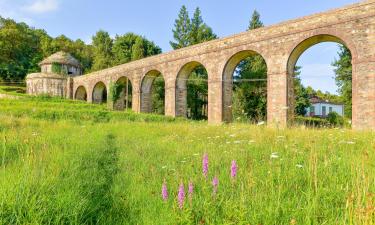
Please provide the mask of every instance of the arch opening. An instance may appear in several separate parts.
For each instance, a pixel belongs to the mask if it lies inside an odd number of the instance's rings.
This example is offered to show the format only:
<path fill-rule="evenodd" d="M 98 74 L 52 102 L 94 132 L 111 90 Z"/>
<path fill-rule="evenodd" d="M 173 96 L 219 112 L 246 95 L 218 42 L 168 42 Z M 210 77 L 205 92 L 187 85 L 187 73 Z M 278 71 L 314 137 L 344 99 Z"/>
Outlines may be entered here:
<path fill-rule="evenodd" d="M 176 83 L 176 116 L 184 117 L 195 120 L 208 120 L 208 75 L 207 71 L 203 65 L 198 62 L 194 61 L 186 64 L 182 67 L 177 76 Z"/>
<path fill-rule="evenodd" d="M 87 92 L 85 87 L 83 86 L 79 86 L 76 91 L 75 95 L 75 99 L 78 100 L 83 101 L 87 101 Z"/>
<path fill-rule="evenodd" d="M 98 82 L 94 87 L 92 97 L 92 102 L 95 104 L 102 104 L 107 102 L 107 89 L 104 83 L 102 82 Z"/>
<path fill-rule="evenodd" d="M 249 50 L 242 51 L 235 54 L 229 59 L 224 69 L 223 74 L 223 121 L 227 122 L 238 121 L 255 123 L 265 121 L 267 117 L 267 65 L 263 57 L 257 52 Z"/>
<path fill-rule="evenodd" d="M 133 90 L 132 84 L 129 78 L 125 76 L 124 76 L 122 77 L 121 77 L 116 81 L 112 91 L 115 91 L 117 97 L 114 102 L 114 109 L 122 111 L 123 110 L 127 110 L 132 108 L 132 88 Z"/>
<path fill-rule="evenodd" d="M 338 37 L 330 35 L 317 35 L 306 39 L 297 45 L 292 52 L 289 58 L 287 67 L 288 77 L 288 96 L 289 116 L 289 121 L 315 126 L 328 123 L 332 126 L 343 126 L 346 122 L 351 120 L 352 104 L 352 56 L 351 51 L 346 43 Z M 311 123 L 311 118 L 316 118 L 318 122 Z"/>
<path fill-rule="evenodd" d="M 165 82 L 163 76 L 160 72 L 156 70 L 151 71 L 147 72 L 142 81 L 141 88 L 141 112 L 158 114 L 165 115 Z"/>

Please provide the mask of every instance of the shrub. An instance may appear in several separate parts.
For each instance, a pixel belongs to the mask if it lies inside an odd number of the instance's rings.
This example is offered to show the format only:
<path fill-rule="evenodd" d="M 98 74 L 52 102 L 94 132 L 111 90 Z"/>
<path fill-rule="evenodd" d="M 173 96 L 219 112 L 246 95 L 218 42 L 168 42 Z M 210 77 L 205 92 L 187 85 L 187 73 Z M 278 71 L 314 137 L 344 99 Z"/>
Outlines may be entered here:
<path fill-rule="evenodd" d="M 329 127 L 330 125 L 329 121 L 328 120 L 315 117 L 309 117 L 297 116 L 294 122 L 299 125 L 304 125 L 310 127 Z"/>
<path fill-rule="evenodd" d="M 335 112 L 330 112 L 327 117 L 327 119 L 332 126 L 340 126 L 340 127 L 344 125 L 344 118 L 337 113 Z"/>
<path fill-rule="evenodd" d="M 121 93 L 125 87 L 124 84 L 118 83 L 111 83 L 110 86 L 110 96 L 109 96 L 111 101 L 116 102 L 118 100 L 119 100 Z"/>

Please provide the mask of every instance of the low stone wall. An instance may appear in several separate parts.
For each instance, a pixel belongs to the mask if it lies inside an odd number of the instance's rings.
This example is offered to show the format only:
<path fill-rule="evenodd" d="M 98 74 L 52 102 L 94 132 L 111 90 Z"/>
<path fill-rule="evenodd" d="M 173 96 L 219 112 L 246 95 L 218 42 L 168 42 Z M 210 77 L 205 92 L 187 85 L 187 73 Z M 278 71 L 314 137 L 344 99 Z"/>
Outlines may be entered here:
<path fill-rule="evenodd" d="M 38 73 L 36 74 L 31 74 L 27 76 L 26 80 L 27 88 L 26 92 L 30 95 L 47 95 L 57 97 L 66 97 L 67 95 L 67 79 L 65 76 L 54 74 L 50 74 Z"/>

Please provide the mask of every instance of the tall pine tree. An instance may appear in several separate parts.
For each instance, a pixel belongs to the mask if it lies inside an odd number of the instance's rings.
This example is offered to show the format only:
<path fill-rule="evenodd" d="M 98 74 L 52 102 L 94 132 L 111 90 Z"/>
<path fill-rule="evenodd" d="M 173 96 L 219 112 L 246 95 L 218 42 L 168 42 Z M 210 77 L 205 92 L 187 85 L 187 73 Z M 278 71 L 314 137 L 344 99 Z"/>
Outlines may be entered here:
<path fill-rule="evenodd" d="M 233 117 L 236 118 L 247 119 L 252 121 L 256 121 L 265 120 L 266 116 L 267 94 L 267 81 L 266 83 L 267 75 L 267 67 L 265 62 L 261 55 L 253 55 L 241 61 L 236 70 L 235 79 L 239 80 L 244 79 L 256 79 L 259 81 L 246 81 L 237 83 L 234 85 L 233 104 L 232 103 Z M 249 23 L 248 30 L 252 30 L 257 29 L 264 26 L 260 19 L 260 14 L 255 10 Z"/>
<path fill-rule="evenodd" d="M 189 44 L 190 45 L 198 44 L 204 42 L 212 40 L 217 38 L 216 34 L 214 34 L 212 30 L 208 25 L 204 23 L 201 14 L 201 10 L 197 7 L 191 20 L 191 28 Z"/>
<path fill-rule="evenodd" d="M 174 27 L 173 32 L 174 41 L 169 42 L 174 50 L 211 40 L 216 39 L 217 37 L 209 26 L 205 24 L 202 18 L 200 9 L 196 8 L 192 19 L 190 20 L 186 7 L 182 6 Z M 193 70 L 187 82 L 187 89 L 188 87 L 187 95 L 188 117 L 199 120 L 207 118 L 207 108 L 208 100 L 207 102 L 208 85 L 207 83 L 208 75 L 206 71 L 202 66 L 199 66 Z"/>
<path fill-rule="evenodd" d="M 186 6 L 183 5 L 178 16 L 178 19 L 175 20 L 175 28 L 171 31 L 173 31 L 173 36 L 175 40 L 174 42 L 170 40 L 170 45 L 171 45 L 173 49 L 177 49 L 189 46 L 190 45 L 191 27 L 191 20 L 190 20 Z"/>

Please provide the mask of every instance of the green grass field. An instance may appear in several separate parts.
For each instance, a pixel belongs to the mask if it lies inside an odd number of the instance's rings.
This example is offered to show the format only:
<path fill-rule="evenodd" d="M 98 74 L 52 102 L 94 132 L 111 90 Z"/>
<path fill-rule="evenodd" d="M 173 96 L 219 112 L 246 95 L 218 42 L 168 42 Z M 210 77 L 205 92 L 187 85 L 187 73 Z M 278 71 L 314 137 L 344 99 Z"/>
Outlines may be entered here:
<path fill-rule="evenodd" d="M 17 100 L 0 99 L 0 224 L 264 224 L 375 224 L 375 134 L 371 132 L 356 132 L 338 129 L 311 129 L 295 128 L 287 130 L 280 130 L 245 124 L 234 124 L 211 126 L 203 122 L 195 122 L 152 115 L 138 115 L 131 112 L 110 112 L 102 106 L 58 99 L 23 97 Z M 191 198 L 187 193 L 183 208 L 179 208 L 177 198 L 179 185 L 183 182 L 186 193 L 189 181 L 195 185 Z M 202 157 L 206 152 L 209 159 L 208 179 L 203 178 L 202 170 Z M 236 160 L 238 167 L 237 178 L 230 178 L 231 161 Z M 164 179 L 167 185 L 169 197 L 167 201 L 163 201 L 161 192 Z M 219 181 L 217 193 L 213 194 L 212 179 L 216 176 Z"/>

